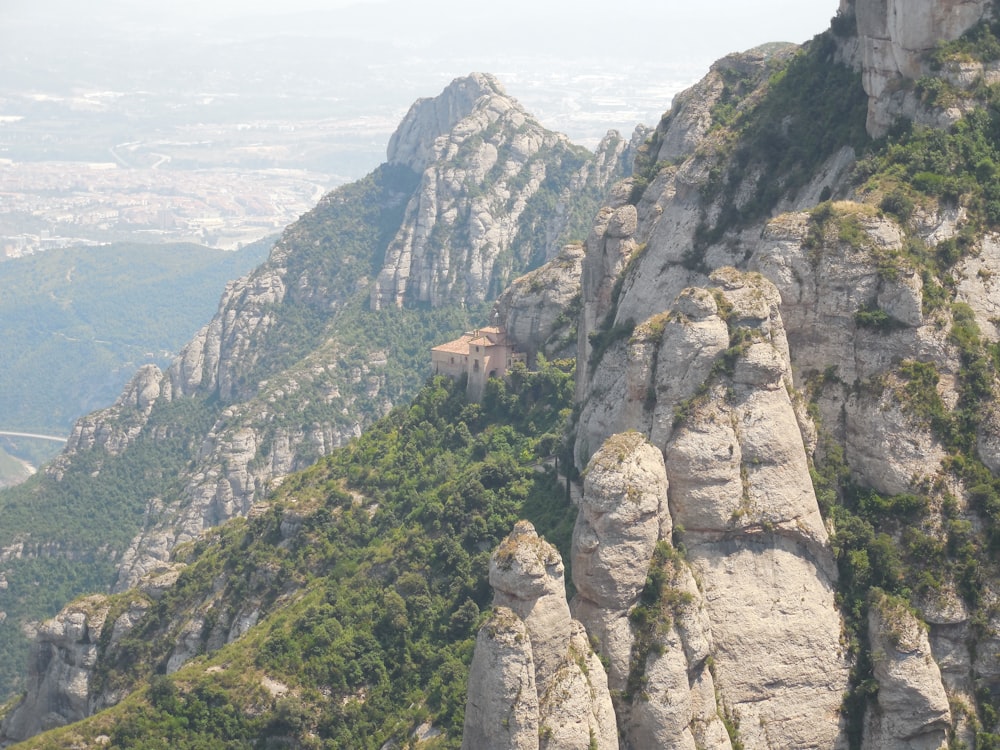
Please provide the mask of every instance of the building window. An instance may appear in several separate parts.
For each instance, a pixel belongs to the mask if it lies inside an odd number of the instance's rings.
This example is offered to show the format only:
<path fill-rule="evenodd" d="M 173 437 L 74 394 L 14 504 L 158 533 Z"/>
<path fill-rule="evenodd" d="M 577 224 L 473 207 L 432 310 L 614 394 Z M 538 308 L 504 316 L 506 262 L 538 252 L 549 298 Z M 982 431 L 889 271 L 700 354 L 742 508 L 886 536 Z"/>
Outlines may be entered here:
<path fill-rule="evenodd" d="M 453 366 L 455 363 L 455 358 L 453 357 L 450 358 L 450 362 Z"/>
<path fill-rule="evenodd" d="M 473 369 L 477 371 L 479 370 L 479 361 L 480 360 L 476 359 L 474 361 L 474 367 Z"/>
<path fill-rule="evenodd" d="M 480 350 L 480 347 L 478 345 L 475 347 L 477 354 Z"/>

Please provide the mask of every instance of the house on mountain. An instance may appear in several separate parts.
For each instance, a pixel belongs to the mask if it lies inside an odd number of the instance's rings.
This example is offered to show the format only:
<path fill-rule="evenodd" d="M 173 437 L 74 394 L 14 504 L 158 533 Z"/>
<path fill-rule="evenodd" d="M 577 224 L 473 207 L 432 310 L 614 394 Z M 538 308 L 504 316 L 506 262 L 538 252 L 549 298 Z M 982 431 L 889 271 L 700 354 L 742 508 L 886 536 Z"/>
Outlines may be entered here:
<path fill-rule="evenodd" d="M 502 378 L 515 362 L 526 362 L 526 353 L 518 352 L 514 342 L 502 327 L 491 326 L 464 333 L 459 339 L 431 348 L 432 367 L 435 374 L 445 375 L 457 380 L 467 375 L 467 392 L 470 399 L 477 401 L 481 399 L 487 378 Z"/>

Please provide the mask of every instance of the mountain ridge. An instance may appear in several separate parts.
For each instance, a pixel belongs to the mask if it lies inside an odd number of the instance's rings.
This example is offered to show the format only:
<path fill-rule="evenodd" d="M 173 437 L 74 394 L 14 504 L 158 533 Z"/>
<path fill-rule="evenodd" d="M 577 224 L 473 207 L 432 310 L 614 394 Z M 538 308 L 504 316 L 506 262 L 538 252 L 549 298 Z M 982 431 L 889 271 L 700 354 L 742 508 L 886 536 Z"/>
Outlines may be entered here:
<path fill-rule="evenodd" d="M 565 347 L 568 319 L 577 319 L 575 386 L 566 363 L 539 357 L 537 373 L 514 367 L 509 381 L 491 381 L 478 405 L 462 399 L 461 385 L 434 379 L 414 401 L 283 486 L 249 515 L 183 547 L 142 586 L 103 600 L 115 619 L 93 610 L 94 635 L 79 635 L 79 604 L 68 607 L 35 645 L 55 672 L 74 665 L 78 682 L 103 689 L 115 707 L 25 746 L 124 744 L 167 735 L 180 746 L 228 736 L 247 748 L 256 744 L 520 748 L 771 747 L 898 748 L 992 747 L 1000 736 L 996 543 L 1000 535 L 997 407 L 1000 335 L 991 303 L 1000 269 L 997 91 L 956 73 L 969 63 L 984 71 L 1000 56 L 999 29 L 983 18 L 991 3 L 968 3 L 933 47 L 903 45 L 909 30 L 894 2 L 844 1 L 830 29 L 799 49 L 769 47 L 726 57 L 675 104 L 638 150 L 633 174 L 610 189 L 585 241 L 519 280 L 499 308 L 561 325 L 549 346 Z M 919 68 L 893 69 L 894 99 L 864 84 L 878 65 L 872 18 L 919 59 Z M 63 679 L 8 713 L 4 730 L 44 714 L 70 683 Z M 541 298 L 544 280 L 579 268 L 580 293 Z M 952 0 L 920 0 L 916 21 L 953 8 Z M 323 281 L 309 276 L 302 298 L 327 302 Z M 376 314 L 406 315 L 406 283 L 396 301 Z M 244 609 L 216 586 L 252 594 Z M 422 180 L 467 170 L 428 166 Z M 882 135 L 882 116 L 903 117 Z"/>
<path fill-rule="evenodd" d="M 4 653 L 25 645 L 19 629 L 34 606 L 30 586 L 55 578 L 65 593 L 112 589 L 124 592 L 148 574 L 164 569 L 174 548 L 197 539 L 205 530 L 248 512 L 281 480 L 359 435 L 364 427 L 390 412 L 394 402 L 413 393 L 429 370 L 429 346 L 463 331 L 487 311 L 481 298 L 460 299 L 428 309 L 413 307 L 369 310 L 369 291 L 388 246 L 419 214 L 410 204 L 435 200 L 432 184 L 419 188 L 421 176 L 402 163 L 384 165 L 363 180 L 331 192 L 277 241 L 267 261 L 254 272 L 228 286 L 216 314 L 165 371 L 151 366 L 138 371 L 115 405 L 78 420 L 66 450 L 38 478 L 0 500 L 3 571 L 9 586 L 0 591 Z M 486 276 L 515 277 L 554 249 L 534 245 L 536 232 L 554 244 L 562 234 L 577 232 L 585 212 L 561 212 L 550 219 L 535 204 L 567 205 L 575 194 L 586 204 L 595 201 L 603 183 L 618 176 L 628 144 L 618 136 L 608 139 L 600 160 L 543 129 L 486 76 L 474 76 L 452 84 L 476 94 L 455 104 L 450 88 L 442 96 L 456 121 L 466 123 L 460 138 L 504 142 L 515 136 L 510 122 L 470 121 L 462 109 L 495 106 L 541 140 L 530 150 L 538 178 L 508 189 L 508 177 L 523 168 L 498 151 L 493 179 L 480 171 L 470 176 L 484 201 L 494 190 L 518 202 L 524 222 L 511 221 L 505 231 L 504 256 Z M 96 527 L 84 540 L 73 538 L 82 513 L 94 521 L 106 514 L 115 521 L 105 532 Z M 68 522 L 58 529 L 30 517 L 30 508 L 55 507 Z M 454 151 L 438 153 L 425 171 L 456 172 Z M 42 570 L 63 565 L 64 556 L 97 562 L 55 576 Z M 389 150 L 395 155 L 409 149 L 405 126 Z M 548 162 L 558 165 L 571 158 L 566 170 L 545 177 Z M 158 468 L 147 464 L 158 449 L 170 454 Z M 426 241 L 427 252 L 445 245 L 446 236 Z M 102 498 L 92 498 L 104 479 L 111 485 Z"/>

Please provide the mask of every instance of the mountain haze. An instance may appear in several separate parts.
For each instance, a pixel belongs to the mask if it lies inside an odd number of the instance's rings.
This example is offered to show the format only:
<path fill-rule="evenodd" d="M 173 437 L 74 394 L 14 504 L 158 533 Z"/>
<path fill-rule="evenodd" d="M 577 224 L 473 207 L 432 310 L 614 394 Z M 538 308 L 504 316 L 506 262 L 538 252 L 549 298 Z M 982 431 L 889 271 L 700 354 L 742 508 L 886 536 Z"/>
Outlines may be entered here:
<path fill-rule="evenodd" d="M 66 434 L 77 417 L 111 401 L 138 366 L 149 361 L 166 364 L 212 313 L 219 292 L 227 282 L 244 274 L 267 257 L 268 241 L 261 241 L 238 252 L 228 253 L 192 245 L 121 245 L 53 250 L 0 263 L 0 331 L 7 345 L 0 355 L 0 422 L 5 430 Z"/>
<path fill-rule="evenodd" d="M 830 28 L 804 45 L 772 44 L 722 58 L 630 147 L 611 135 L 592 159 L 540 129 L 483 74 L 457 80 L 440 98 L 415 104 L 390 145 L 389 162 L 366 180 L 333 193 L 281 239 L 267 264 L 229 291 L 218 316 L 166 373 L 141 373 L 114 408 L 80 422 L 73 447 L 49 469 L 46 489 L 118 472 L 151 482 L 140 534 L 118 534 L 94 560 L 118 571 L 116 592 L 77 599 L 37 629 L 24 696 L 9 707 L 1 728 L 7 739 L 29 738 L 23 747 L 172 746 L 530 749 L 609 748 L 851 748 L 891 750 L 1000 747 L 1000 410 L 996 404 L 1000 355 L 1000 24 L 991 0 L 843 0 Z M 518 367 L 470 404 L 460 383 L 431 378 L 411 401 L 390 367 L 427 350 L 418 330 L 444 337 L 485 314 L 497 294 L 496 313 L 535 355 L 536 370 Z M 76 548 L 46 527 L 6 562 L 12 591 L 18 564 L 64 560 Z M 128 461 L 176 444 L 180 481 Z M 346 419 L 313 416 L 323 393 Z M 18 498 L 3 497 L 0 528 L 18 511 Z M 585 215 L 586 240 L 562 247 L 576 232 Z"/>

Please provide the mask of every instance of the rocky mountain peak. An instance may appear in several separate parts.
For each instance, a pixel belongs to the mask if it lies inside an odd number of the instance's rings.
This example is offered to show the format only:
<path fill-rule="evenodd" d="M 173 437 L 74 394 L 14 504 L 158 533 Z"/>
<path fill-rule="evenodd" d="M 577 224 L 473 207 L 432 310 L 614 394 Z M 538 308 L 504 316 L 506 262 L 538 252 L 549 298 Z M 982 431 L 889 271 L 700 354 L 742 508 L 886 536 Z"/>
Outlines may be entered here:
<path fill-rule="evenodd" d="M 512 103 L 496 78 L 489 74 L 472 73 L 467 76 L 455 79 L 436 97 L 418 99 L 412 106 L 390 139 L 387 150 L 387 160 L 390 164 L 406 166 L 418 173 L 423 172 L 438 156 L 434 147 L 438 138 L 449 133 L 460 121 L 469 116 L 484 97 L 496 97 Z"/>
<path fill-rule="evenodd" d="M 403 223 L 386 250 L 382 267 L 370 288 L 371 308 L 427 306 L 435 308 L 460 301 L 472 307 L 494 299 L 518 275 L 556 257 L 566 239 L 581 239 L 587 228 L 572 225 L 569 197 L 602 194 L 614 176 L 626 172 L 632 145 L 616 133 L 603 141 L 598 156 L 571 144 L 565 136 L 546 129 L 509 96 L 490 75 L 476 74 L 454 81 L 437 97 L 416 102 L 389 143 L 389 164 L 406 167 L 419 175 L 420 185 L 408 203 Z"/>

